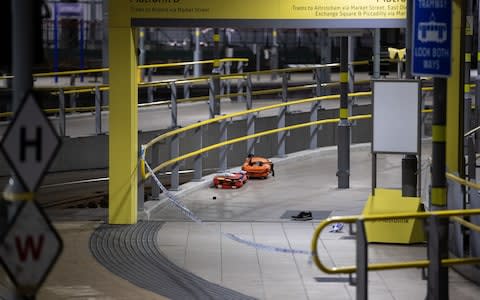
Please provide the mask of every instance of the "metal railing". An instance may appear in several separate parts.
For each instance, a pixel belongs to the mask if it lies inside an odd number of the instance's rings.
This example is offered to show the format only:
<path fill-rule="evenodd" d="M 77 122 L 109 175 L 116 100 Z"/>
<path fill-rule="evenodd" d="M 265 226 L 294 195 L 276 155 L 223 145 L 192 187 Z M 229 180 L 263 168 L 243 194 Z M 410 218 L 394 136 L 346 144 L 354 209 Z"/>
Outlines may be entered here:
<path fill-rule="evenodd" d="M 405 219 L 418 219 L 427 220 L 428 226 L 429 244 L 432 237 L 437 237 L 439 233 L 438 218 L 449 218 L 452 222 L 457 222 L 473 231 L 480 232 L 480 226 L 467 221 L 458 216 L 471 216 L 480 214 L 480 209 L 471 209 L 467 210 L 449 210 L 424 212 L 388 214 L 331 217 L 321 222 L 317 227 L 314 232 L 311 243 L 312 260 L 319 269 L 328 274 L 347 274 L 351 275 L 356 272 L 356 280 L 355 280 L 357 300 L 368 299 L 368 271 L 375 271 L 399 269 L 412 268 L 421 268 L 432 267 L 432 264 L 441 264 L 433 267 L 437 270 L 440 266 L 447 267 L 464 264 L 480 264 L 480 257 L 454 258 L 440 258 L 438 247 L 429 245 L 430 259 L 426 259 L 410 261 L 383 263 L 368 263 L 368 244 L 365 229 L 365 222 Z M 332 267 L 326 266 L 320 259 L 318 252 L 318 241 L 321 233 L 326 227 L 333 223 L 356 223 L 356 241 L 357 249 L 356 266 Z M 434 280 L 435 274 L 429 274 L 428 280 Z M 439 299 L 434 296 L 430 295 L 431 299 Z"/>

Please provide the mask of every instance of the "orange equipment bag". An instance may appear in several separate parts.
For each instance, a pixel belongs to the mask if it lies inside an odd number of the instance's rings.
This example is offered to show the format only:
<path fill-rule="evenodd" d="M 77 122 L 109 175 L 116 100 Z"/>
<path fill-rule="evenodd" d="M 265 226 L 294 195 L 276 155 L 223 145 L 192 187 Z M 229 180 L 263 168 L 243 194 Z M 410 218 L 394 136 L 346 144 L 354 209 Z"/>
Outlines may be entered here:
<path fill-rule="evenodd" d="M 230 173 L 219 175 L 214 177 L 213 182 L 214 187 L 218 188 L 227 189 L 232 189 L 241 188 L 248 179 L 247 174 L 244 172 L 233 172 L 235 173 Z"/>
<path fill-rule="evenodd" d="M 242 166 L 242 170 L 246 171 L 249 178 L 267 178 L 270 173 L 274 176 L 274 170 L 272 161 L 268 159 L 262 157 L 254 156 L 250 154 L 245 160 Z"/>

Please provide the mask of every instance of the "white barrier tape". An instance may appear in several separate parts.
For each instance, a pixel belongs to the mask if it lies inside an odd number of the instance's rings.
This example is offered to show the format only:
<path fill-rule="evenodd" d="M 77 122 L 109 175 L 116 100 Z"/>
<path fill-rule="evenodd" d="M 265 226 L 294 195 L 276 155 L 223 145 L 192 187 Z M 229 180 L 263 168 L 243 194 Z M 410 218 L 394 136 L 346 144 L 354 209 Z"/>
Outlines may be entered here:
<path fill-rule="evenodd" d="M 167 190 L 159 180 L 147 162 L 145 160 L 145 164 L 148 170 L 152 177 L 157 184 L 158 186 L 166 196 L 175 206 L 181 210 L 184 215 L 185 215 L 193 221 L 197 223 L 203 223 L 200 219 L 196 217 L 194 213 L 189 210 L 182 202 Z"/>
<path fill-rule="evenodd" d="M 256 249 L 274 252 L 311 255 L 310 251 L 278 247 L 266 245 L 243 239 L 234 234 L 230 233 L 221 232 L 222 236 L 234 241 L 250 246 Z M 182 213 L 196 223 L 203 224 L 202 220 L 199 218 L 191 211 L 174 195 L 167 190 L 159 180 L 147 162 L 145 161 L 146 166 L 153 179 L 164 194 L 174 205 L 182 211 Z"/>

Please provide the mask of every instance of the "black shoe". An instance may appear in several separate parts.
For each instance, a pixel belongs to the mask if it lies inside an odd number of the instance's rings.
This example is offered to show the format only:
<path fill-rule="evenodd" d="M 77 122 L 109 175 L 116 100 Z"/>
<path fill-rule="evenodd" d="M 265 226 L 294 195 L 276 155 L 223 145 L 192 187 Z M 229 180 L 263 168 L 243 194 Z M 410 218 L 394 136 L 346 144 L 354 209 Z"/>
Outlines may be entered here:
<path fill-rule="evenodd" d="M 292 221 L 293 220 L 302 221 L 312 220 L 312 213 L 309 211 L 301 211 L 298 215 L 294 216 L 291 216 Z"/>

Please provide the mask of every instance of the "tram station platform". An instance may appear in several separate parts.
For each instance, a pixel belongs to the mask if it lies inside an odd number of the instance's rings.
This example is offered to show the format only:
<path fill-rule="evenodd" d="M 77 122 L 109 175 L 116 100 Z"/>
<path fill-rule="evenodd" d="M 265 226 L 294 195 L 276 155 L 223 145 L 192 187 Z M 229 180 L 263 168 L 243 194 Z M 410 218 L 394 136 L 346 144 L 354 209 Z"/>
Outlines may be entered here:
<path fill-rule="evenodd" d="M 242 189 L 232 190 L 209 188 L 210 177 L 206 176 L 202 182 L 190 183 L 174 193 L 203 223 L 194 223 L 166 200 L 151 211 L 150 218 L 135 225 L 115 226 L 105 224 L 106 210 L 92 209 L 89 214 L 64 217 L 47 210 L 64 240 L 65 248 L 61 257 L 39 292 L 37 299 L 348 299 L 355 299 L 355 287 L 349 284 L 348 276 L 326 275 L 309 262 L 309 255 L 285 253 L 264 248 L 258 245 L 309 251 L 311 238 L 315 227 L 325 217 L 337 215 L 356 215 L 360 213 L 371 190 L 371 161 L 369 144 L 352 145 L 350 189 L 338 189 L 336 175 L 336 147 L 305 151 L 274 159 L 276 175 L 265 180 L 250 180 Z M 402 270 L 369 272 L 369 299 L 425 299 L 426 283 L 419 268 Z M 355 242 L 346 225 L 341 232 L 323 232 L 319 242 L 320 259 L 330 266 L 347 266 L 355 264 Z M 369 262 L 389 262 L 422 259 L 426 257 L 426 244 L 405 245 L 369 244 Z M 399 188 L 401 157 L 397 155 L 385 155 L 378 158 L 379 185 L 386 188 Z M 450 299 L 478 299 L 480 287 L 470 282 L 450 269 Z M 431 145 L 428 140 L 423 143 L 423 178 L 427 178 Z M 304 210 L 312 210 L 314 219 L 310 221 L 292 221 L 290 216 Z M 255 247 L 224 238 L 223 233 L 230 233 L 255 243 Z M 427 179 L 422 186 L 422 196 L 426 194 Z"/>
<path fill-rule="evenodd" d="M 37 295 L 37 299 L 355 299 L 355 286 L 350 285 L 348 275 L 326 275 L 309 261 L 309 255 L 302 253 L 284 253 L 283 249 L 294 249 L 308 252 L 314 229 L 324 219 L 330 216 L 356 215 L 360 214 L 371 191 L 371 144 L 358 144 L 351 147 L 350 189 L 337 189 L 337 147 L 327 147 L 292 153 L 283 158 L 273 157 L 276 175 L 265 180 L 251 180 L 239 190 L 223 190 L 210 187 L 213 174 L 206 176 L 199 182 L 190 182 L 181 186 L 179 192 L 173 192 L 202 223 L 194 222 L 163 198 L 159 201 L 148 201 L 143 219 L 135 225 L 116 226 L 107 224 L 107 208 L 46 210 L 64 240 L 64 251 Z M 402 270 L 369 272 L 369 299 L 425 299 L 426 283 L 419 268 Z M 323 232 L 319 242 L 320 259 L 330 266 L 350 266 L 355 264 L 355 241 L 346 224 L 341 232 Z M 369 244 L 369 262 L 393 262 L 426 259 L 426 245 Z M 401 155 L 379 155 L 377 165 L 379 172 L 377 186 L 388 188 L 401 188 Z M 454 271 L 450 269 L 450 299 L 478 299 L 480 287 L 466 280 Z M 145 130 L 167 128 L 169 123 L 169 108 L 161 108 L 139 110 L 140 129 Z M 179 124 L 190 124 L 209 115 L 206 103 L 179 105 Z M 94 135 L 92 115 L 71 116 L 72 122 L 68 126 L 72 136 Z M 423 140 L 422 157 L 422 198 L 426 203 L 431 151 L 431 141 Z M 0 281 L 0 295 L 5 299 L 15 299 L 4 274 Z M 245 104 L 228 100 L 221 103 L 226 113 L 240 110 Z M 293 221 L 290 217 L 301 211 L 312 211 L 312 221 Z M 62 175 L 51 174 L 45 178 L 45 183 L 52 184 L 62 180 Z M 252 243 L 248 244 L 225 238 L 229 233 Z M 253 105 L 271 104 L 266 100 L 261 100 Z M 324 103 L 335 108 L 336 101 Z M 153 123 L 141 123 L 150 119 Z"/>

